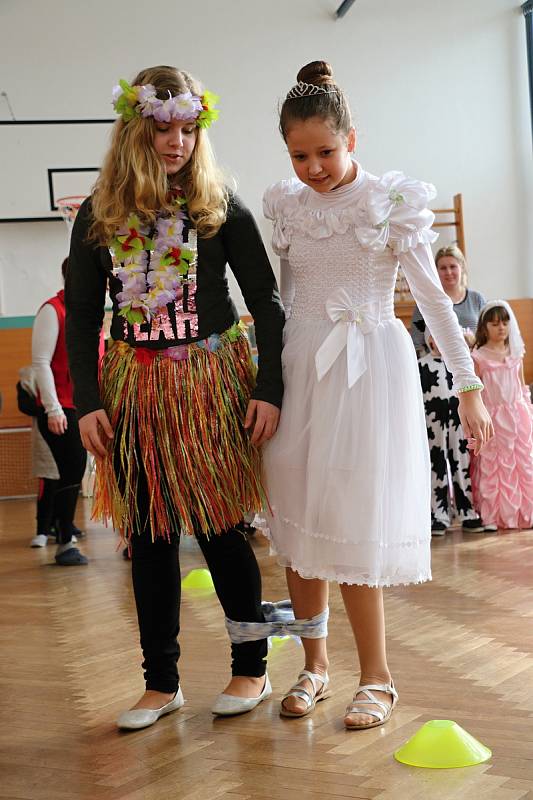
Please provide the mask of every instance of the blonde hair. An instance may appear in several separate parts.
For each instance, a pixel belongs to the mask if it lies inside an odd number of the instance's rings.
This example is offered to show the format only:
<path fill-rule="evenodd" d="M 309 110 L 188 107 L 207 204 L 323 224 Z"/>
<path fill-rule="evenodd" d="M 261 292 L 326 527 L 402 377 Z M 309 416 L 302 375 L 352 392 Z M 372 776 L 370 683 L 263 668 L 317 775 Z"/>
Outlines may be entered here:
<path fill-rule="evenodd" d="M 153 147 L 155 124 L 153 119 L 138 116 L 127 122 L 120 118 L 115 122 L 111 143 L 92 194 L 92 211 L 93 221 L 89 231 L 89 238 L 106 246 L 133 211 L 145 222 L 153 224 L 157 211 L 172 211 L 172 206 L 168 197 L 168 179 L 161 159 Z M 222 173 L 217 166 L 206 130 L 198 127 L 196 141 L 191 158 L 178 175 L 179 184 L 186 194 L 188 215 L 202 237 L 209 238 L 216 234 L 226 218 L 228 193 Z M 166 100 L 169 91 L 174 95 L 190 91 L 199 97 L 204 93 L 201 85 L 188 73 L 170 66 L 156 66 L 141 71 L 133 81 L 133 85 L 154 84 L 158 98 Z"/>
<path fill-rule="evenodd" d="M 468 278 L 468 273 L 466 261 L 464 254 L 458 246 L 454 244 L 440 248 L 437 252 L 434 259 L 438 269 L 438 261 L 444 257 L 452 257 L 460 263 L 461 267 L 461 277 L 460 284 L 462 288 L 467 288 Z"/>

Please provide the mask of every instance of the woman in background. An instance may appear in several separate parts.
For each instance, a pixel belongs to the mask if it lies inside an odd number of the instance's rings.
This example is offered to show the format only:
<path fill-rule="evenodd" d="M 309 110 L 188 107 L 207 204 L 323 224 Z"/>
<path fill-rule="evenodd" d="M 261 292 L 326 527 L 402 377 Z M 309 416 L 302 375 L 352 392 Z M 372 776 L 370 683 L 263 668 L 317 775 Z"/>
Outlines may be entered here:
<path fill-rule="evenodd" d="M 474 341 L 474 336 L 480 311 L 486 301 L 482 294 L 467 287 L 467 267 L 465 258 L 458 245 L 450 245 L 439 249 L 435 257 L 438 275 L 443 289 L 453 303 L 453 309 L 463 330 L 468 344 L 472 348 Z M 425 323 L 419 308 L 415 306 L 411 322 L 410 332 L 418 356 L 424 355 L 428 350 L 424 338 Z"/>

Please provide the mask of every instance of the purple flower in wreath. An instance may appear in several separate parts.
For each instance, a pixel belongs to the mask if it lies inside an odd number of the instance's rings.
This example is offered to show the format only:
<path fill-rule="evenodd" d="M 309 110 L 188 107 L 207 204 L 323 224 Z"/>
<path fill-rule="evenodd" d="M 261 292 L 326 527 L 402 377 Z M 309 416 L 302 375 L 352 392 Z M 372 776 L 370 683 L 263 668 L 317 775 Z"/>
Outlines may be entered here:
<path fill-rule="evenodd" d="M 142 106 L 141 110 L 141 114 L 143 118 L 147 118 L 152 116 L 157 120 L 157 114 L 162 106 L 163 102 L 155 96 L 145 102 Z"/>
<path fill-rule="evenodd" d="M 174 111 L 174 117 L 177 119 L 182 119 L 186 120 L 191 119 L 195 119 L 203 109 L 200 97 L 194 96 L 190 91 L 173 97 L 175 110 Z"/>
<path fill-rule="evenodd" d="M 145 103 L 151 101 L 156 95 L 156 90 L 154 86 L 150 84 L 145 85 L 141 85 L 137 87 L 137 95 L 139 103 Z"/>
<path fill-rule="evenodd" d="M 174 99 L 170 97 L 164 101 L 158 101 L 158 104 L 153 103 L 153 107 L 150 113 L 157 122 L 170 122 L 172 118 L 174 110 Z"/>
<path fill-rule="evenodd" d="M 153 116 L 156 121 L 163 122 L 169 122 L 173 119 L 192 120 L 196 118 L 202 110 L 202 106 L 199 97 L 193 96 L 191 92 L 187 92 L 174 97 L 170 96 L 159 106 L 153 108 Z"/>
<path fill-rule="evenodd" d="M 155 112 L 162 106 L 162 102 L 156 95 L 156 91 L 154 86 L 147 84 L 149 85 L 140 86 L 138 90 L 139 108 L 142 116 L 146 118 L 151 116 L 155 116 Z"/>

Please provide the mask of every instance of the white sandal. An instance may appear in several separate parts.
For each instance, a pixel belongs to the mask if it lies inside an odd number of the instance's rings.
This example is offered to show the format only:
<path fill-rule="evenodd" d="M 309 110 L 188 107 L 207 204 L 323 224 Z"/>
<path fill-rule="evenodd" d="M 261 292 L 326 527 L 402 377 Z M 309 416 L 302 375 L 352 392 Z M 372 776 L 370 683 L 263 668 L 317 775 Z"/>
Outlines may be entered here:
<path fill-rule="evenodd" d="M 316 703 L 329 697 L 331 693 L 327 688 L 329 684 L 329 677 L 327 673 L 321 675 L 304 669 L 299 675 L 296 683 L 282 699 L 280 710 L 280 715 L 287 717 L 301 717 L 305 716 L 314 710 Z M 291 711 L 285 708 L 283 704 L 290 696 L 306 701 L 306 708 L 301 711 Z M 314 688 L 312 692 L 301 686 L 301 682 L 306 679 L 309 680 Z M 320 688 L 317 684 L 322 684 Z"/>
<path fill-rule="evenodd" d="M 398 694 L 391 679 L 391 684 L 371 684 L 359 686 L 354 695 L 352 703 L 346 708 L 345 718 L 351 714 L 360 714 L 374 717 L 376 718 L 374 722 L 359 725 L 347 723 L 346 718 L 344 721 L 346 728 L 350 730 L 364 730 L 382 725 L 390 719 L 393 710 L 398 700 Z M 392 701 L 390 705 L 378 699 L 372 694 L 372 691 L 381 691 L 391 695 Z M 367 700 L 356 700 L 357 694 L 364 693 Z M 378 707 L 375 711 L 369 705 L 374 705 Z"/>

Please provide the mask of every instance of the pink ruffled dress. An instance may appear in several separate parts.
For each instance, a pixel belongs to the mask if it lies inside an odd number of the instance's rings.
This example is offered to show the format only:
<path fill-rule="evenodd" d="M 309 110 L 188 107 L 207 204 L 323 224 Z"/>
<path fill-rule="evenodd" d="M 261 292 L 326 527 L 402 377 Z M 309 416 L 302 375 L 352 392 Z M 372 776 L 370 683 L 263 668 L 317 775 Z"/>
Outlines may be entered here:
<path fill-rule="evenodd" d="M 484 385 L 483 400 L 492 418 L 495 435 L 484 447 L 477 457 L 473 458 L 472 477 L 475 504 L 485 524 L 495 524 L 502 529 L 533 528 L 533 429 L 532 406 L 527 397 L 521 379 L 521 358 L 508 356 L 502 361 L 497 360 L 488 348 L 483 347 L 472 352 Z"/>

